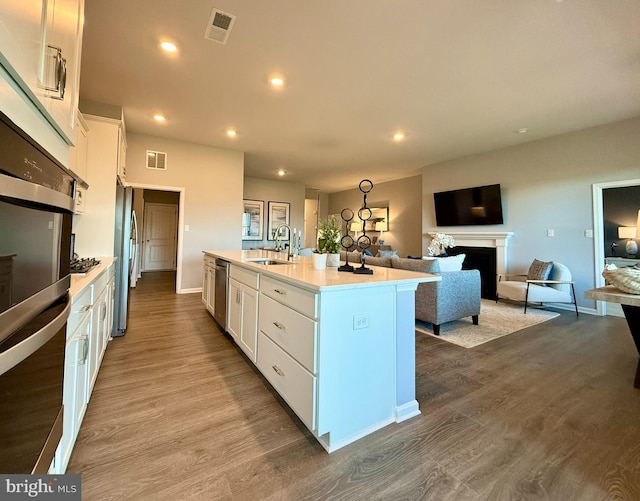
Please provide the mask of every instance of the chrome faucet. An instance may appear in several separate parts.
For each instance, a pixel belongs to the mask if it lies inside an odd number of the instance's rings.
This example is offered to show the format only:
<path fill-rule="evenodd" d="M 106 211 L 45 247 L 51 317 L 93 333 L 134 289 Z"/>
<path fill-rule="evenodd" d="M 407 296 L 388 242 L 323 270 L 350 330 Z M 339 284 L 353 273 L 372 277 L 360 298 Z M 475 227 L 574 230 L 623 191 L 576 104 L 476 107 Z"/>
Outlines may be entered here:
<path fill-rule="evenodd" d="M 280 223 L 276 228 L 274 232 L 275 234 L 275 248 L 276 252 L 280 252 L 282 249 L 280 238 L 280 230 L 283 226 L 289 229 L 290 235 L 292 235 L 292 231 L 290 226 L 285 223 Z M 290 238 L 290 243 L 287 250 L 287 261 L 293 261 L 292 247 L 291 243 L 292 241 Z"/>

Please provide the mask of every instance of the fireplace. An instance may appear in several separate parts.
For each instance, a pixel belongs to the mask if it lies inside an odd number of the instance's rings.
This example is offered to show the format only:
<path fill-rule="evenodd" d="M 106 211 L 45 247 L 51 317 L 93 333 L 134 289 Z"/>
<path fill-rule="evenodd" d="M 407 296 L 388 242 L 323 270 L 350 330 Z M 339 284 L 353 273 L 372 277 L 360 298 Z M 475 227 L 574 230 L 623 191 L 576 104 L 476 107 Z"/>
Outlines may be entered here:
<path fill-rule="evenodd" d="M 479 269 L 481 278 L 481 297 L 487 299 L 496 299 L 497 276 L 496 265 L 496 249 L 488 247 L 457 246 L 448 250 L 448 254 L 452 255 L 467 254 L 462 265 L 462 269 Z"/>
<path fill-rule="evenodd" d="M 455 239 L 456 247 L 447 249 L 450 255 L 463 253 L 468 254 L 463 265 L 463 269 L 476 268 L 480 270 L 482 283 L 482 298 L 495 299 L 497 276 L 507 274 L 507 250 L 509 239 L 513 236 L 513 232 L 499 231 L 474 231 L 444 230 L 439 228 L 430 230 L 429 233 L 443 232 L 450 235 Z"/>

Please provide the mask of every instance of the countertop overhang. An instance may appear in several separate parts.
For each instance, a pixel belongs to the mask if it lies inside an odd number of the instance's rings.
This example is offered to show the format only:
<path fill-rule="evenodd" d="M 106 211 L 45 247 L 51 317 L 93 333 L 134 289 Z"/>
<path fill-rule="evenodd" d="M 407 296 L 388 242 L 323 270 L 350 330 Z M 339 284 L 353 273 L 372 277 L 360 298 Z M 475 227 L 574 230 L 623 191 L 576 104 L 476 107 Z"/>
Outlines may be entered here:
<path fill-rule="evenodd" d="M 330 267 L 323 270 L 314 269 L 311 257 L 303 256 L 294 256 L 293 261 L 287 264 L 268 265 L 256 263 L 250 260 L 262 258 L 283 261 L 287 260 L 287 253 L 259 250 L 203 250 L 204 254 L 229 261 L 233 264 L 247 268 L 314 291 L 376 287 L 388 285 L 404 286 L 416 289 L 419 283 L 440 281 L 441 277 L 437 275 L 384 267 L 365 265 L 373 270 L 372 275 L 357 274 L 350 272 L 340 272 L 335 268 Z M 355 267 L 359 267 L 360 263 L 350 263 Z"/>

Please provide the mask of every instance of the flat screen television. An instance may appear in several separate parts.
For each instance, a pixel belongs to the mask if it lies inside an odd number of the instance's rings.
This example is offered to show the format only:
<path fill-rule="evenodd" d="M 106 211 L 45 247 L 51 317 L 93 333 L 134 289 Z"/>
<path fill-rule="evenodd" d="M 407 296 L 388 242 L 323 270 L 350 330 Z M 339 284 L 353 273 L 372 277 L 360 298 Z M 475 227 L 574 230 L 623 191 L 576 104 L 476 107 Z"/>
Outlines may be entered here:
<path fill-rule="evenodd" d="M 495 224 L 503 224 L 503 217 L 501 199 L 500 184 L 491 185 L 434 193 L 436 222 L 438 226 L 486 225 Z"/>

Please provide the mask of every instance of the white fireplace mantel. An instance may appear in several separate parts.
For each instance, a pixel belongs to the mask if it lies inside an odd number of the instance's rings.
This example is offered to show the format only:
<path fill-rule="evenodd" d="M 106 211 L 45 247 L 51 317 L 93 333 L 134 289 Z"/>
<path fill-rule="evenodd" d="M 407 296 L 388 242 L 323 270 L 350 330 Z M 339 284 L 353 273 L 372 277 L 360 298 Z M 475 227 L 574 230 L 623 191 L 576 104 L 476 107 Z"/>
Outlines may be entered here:
<path fill-rule="evenodd" d="M 432 229 L 427 233 L 445 233 L 452 236 L 458 246 L 496 248 L 496 270 L 498 275 L 502 275 L 506 274 L 507 268 L 507 248 L 509 240 L 514 234 L 513 232 L 501 231 L 480 231 L 450 230 L 442 231 L 442 229 Z"/>

